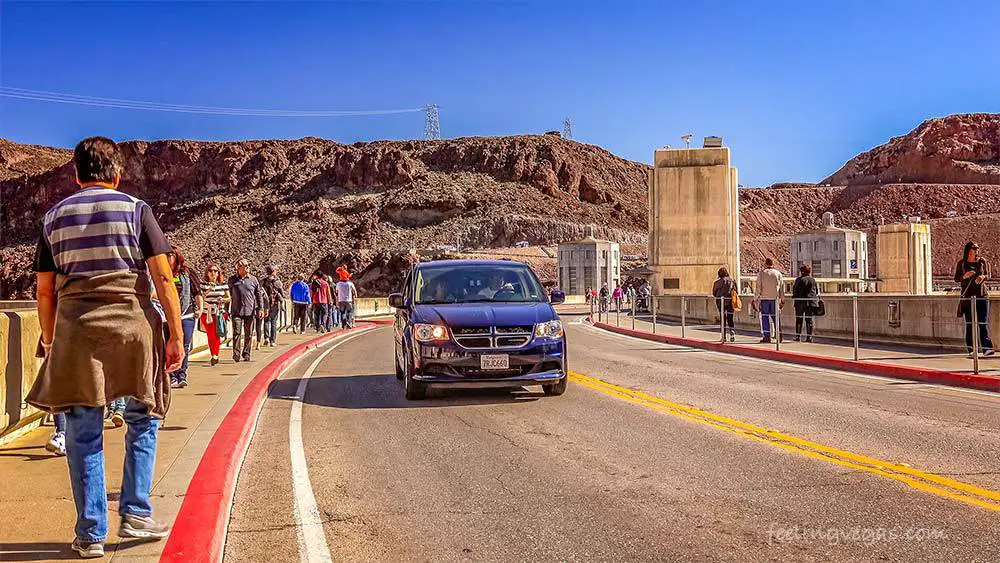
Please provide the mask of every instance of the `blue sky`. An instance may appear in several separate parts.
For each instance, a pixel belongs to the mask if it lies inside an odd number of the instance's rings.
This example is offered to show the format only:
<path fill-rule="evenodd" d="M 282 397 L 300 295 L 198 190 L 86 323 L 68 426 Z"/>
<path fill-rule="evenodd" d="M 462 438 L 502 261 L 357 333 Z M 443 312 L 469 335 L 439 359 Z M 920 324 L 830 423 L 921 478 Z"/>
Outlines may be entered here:
<path fill-rule="evenodd" d="M 855 154 L 911 129 L 925 118 L 961 112 L 1000 112 L 1000 43 L 996 31 L 1000 2 L 724 2 L 559 2 L 541 2 L 95 3 L 7 2 L 0 4 L 0 86 L 190 105 L 285 109 L 388 109 L 440 104 L 442 136 L 504 135 L 560 129 L 564 117 L 573 119 L 575 138 L 646 163 L 658 145 L 679 145 L 680 134 L 723 135 L 746 186 L 823 178 Z M 104 134 L 117 139 L 195 138 L 215 140 L 320 136 L 343 142 L 422 137 L 424 119 L 420 113 L 373 117 L 309 118 L 206 116 L 100 108 L 0 99 L 0 136 L 20 142 L 68 147 L 85 135 Z"/>

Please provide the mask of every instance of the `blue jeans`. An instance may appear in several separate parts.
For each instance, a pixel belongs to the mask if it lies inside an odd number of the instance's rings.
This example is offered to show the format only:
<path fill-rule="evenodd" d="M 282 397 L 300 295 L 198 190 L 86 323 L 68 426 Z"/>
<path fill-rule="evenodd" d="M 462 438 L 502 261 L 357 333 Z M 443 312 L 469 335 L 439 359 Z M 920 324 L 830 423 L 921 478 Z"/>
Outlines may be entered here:
<path fill-rule="evenodd" d="M 775 321 L 776 308 L 776 300 L 772 299 L 761 299 L 760 302 L 761 326 L 762 334 L 763 338 L 770 338 L 772 331 L 771 324 L 775 324 L 774 328 L 777 332 L 778 327 Z"/>
<path fill-rule="evenodd" d="M 55 429 L 54 433 L 65 434 L 66 428 L 66 415 L 63 413 L 55 413 L 53 416 L 53 421 Z"/>
<path fill-rule="evenodd" d="M 354 302 L 340 302 L 338 305 L 342 328 L 347 328 L 353 324 L 354 320 Z"/>
<path fill-rule="evenodd" d="M 176 372 L 170 374 L 171 379 L 187 381 L 187 373 L 189 362 L 189 357 L 192 346 L 196 320 L 195 318 L 183 318 L 182 322 L 183 338 L 184 356 L 181 368 Z M 168 325 L 164 323 L 164 332 L 167 339 L 170 337 Z"/>
<path fill-rule="evenodd" d="M 340 322 L 340 314 L 335 304 L 329 304 L 327 308 L 326 327 L 329 332 L 334 326 L 338 326 Z"/>
<path fill-rule="evenodd" d="M 327 329 L 327 314 L 328 304 L 317 303 L 312 306 L 313 307 L 312 311 L 315 329 L 319 332 Z"/>
<path fill-rule="evenodd" d="M 276 311 L 271 311 L 264 321 L 264 336 L 272 343 L 276 343 L 276 339 L 279 325 L 279 313 Z"/>
<path fill-rule="evenodd" d="M 66 413 L 66 447 L 70 478 L 77 512 L 76 537 L 86 542 L 103 542 L 108 534 L 107 503 L 103 446 L 103 409 L 99 407 L 84 407 L 76 406 Z M 125 436 L 125 457 L 119 508 L 119 513 L 143 517 L 151 516 L 150 492 L 152 485 L 157 436 L 160 420 L 150 416 L 144 404 L 129 397 L 124 415 L 128 426 Z"/>

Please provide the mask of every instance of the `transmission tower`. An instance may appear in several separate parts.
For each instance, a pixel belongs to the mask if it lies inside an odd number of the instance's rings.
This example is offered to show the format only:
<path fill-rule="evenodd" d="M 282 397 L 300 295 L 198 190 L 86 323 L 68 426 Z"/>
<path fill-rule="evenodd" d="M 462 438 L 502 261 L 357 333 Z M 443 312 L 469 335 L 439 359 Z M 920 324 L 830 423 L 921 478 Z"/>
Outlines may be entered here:
<path fill-rule="evenodd" d="M 569 118 L 565 118 L 563 124 L 563 135 L 562 133 L 563 138 L 569 139 L 573 139 L 572 132 L 572 123 Z"/>
<path fill-rule="evenodd" d="M 440 132 L 439 106 L 435 104 L 429 104 L 422 107 L 425 113 L 425 140 L 440 140 L 441 137 Z"/>

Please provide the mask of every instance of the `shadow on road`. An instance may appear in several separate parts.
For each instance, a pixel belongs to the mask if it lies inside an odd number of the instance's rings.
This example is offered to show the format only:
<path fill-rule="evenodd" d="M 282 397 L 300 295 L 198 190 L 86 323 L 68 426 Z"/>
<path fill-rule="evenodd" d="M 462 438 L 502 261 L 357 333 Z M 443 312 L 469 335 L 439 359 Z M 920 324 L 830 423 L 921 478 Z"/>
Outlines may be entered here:
<path fill-rule="evenodd" d="M 57 543 L 46 542 L 0 543 L 0 561 L 41 561 L 64 560 L 79 560 L 80 558 L 70 547 L 70 541 Z M 132 540 L 128 541 L 110 542 L 105 544 L 106 556 L 111 556 L 126 550 L 131 547 L 140 545 L 156 540 Z"/>
<path fill-rule="evenodd" d="M 326 376 L 310 378 L 303 403 L 320 406 L 349 409 L 376 409 L 444 407 L 479 405 L 512 404 L 532 402 L 545 395 L 540 392 L 531 392 L 524 389 L 430 389 L 425 400 L 409 401 L 404 398 L 403 384 L 392 374 L 372 375 Z M 297 400 L 296 393 L 300 379 L 284 379 L 273 382 L 269 390 L 269 398 L 280 400 Z"/>

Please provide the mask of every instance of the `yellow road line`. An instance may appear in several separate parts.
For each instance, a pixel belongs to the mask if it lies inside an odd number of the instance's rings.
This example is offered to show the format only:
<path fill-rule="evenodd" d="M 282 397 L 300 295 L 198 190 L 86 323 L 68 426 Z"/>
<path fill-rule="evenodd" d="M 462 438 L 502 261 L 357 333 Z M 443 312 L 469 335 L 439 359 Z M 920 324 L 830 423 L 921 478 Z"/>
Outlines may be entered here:
<path fill-rule="evenodd" d="M 984 488 L 891 462 L 835 448 L 705 411 L 697 408 L 665 400 L 642 392 L 612 384 L 599 379 L 570 371 L 570 377 L 574 382 L 599 392 L 691 421 L 735 434 L 809 457 L 868 472 L 899 481 L 919 490 L 942 497 L 994 511 L 1000 510 L 1000 498 L 1000 492 Z"/>

